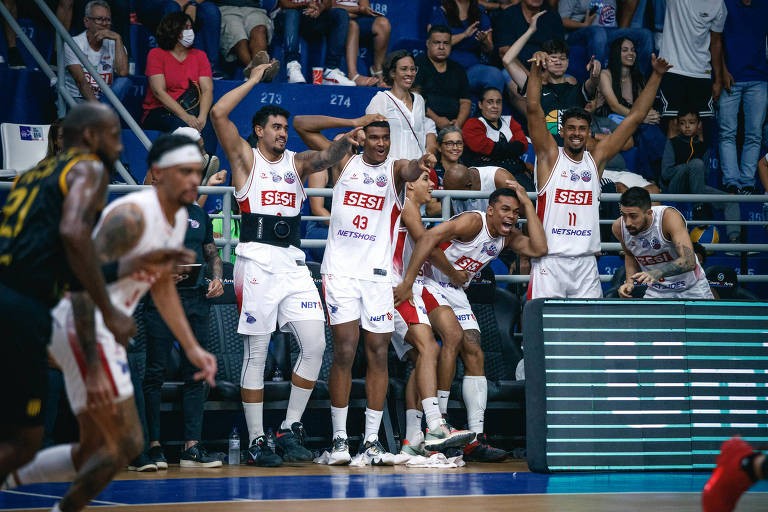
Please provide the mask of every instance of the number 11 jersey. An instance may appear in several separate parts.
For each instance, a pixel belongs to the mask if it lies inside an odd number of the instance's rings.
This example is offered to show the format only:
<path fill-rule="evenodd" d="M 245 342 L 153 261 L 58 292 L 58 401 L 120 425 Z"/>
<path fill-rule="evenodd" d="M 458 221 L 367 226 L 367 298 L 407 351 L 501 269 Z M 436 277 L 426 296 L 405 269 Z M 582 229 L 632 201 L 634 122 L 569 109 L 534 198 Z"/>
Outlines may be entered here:
<path fill-rule="evenodd" d="M 364 162 L 363 155 L 359 154 L 351 158 L 344 167 L 334 187 L 328 237 L 320 273 L 381 282 L 392 282 L 392 240 L 399 227 L 402 201 L 395 188 L 394 177 L 394 159 L 389 158 L 376 166 Z"/>

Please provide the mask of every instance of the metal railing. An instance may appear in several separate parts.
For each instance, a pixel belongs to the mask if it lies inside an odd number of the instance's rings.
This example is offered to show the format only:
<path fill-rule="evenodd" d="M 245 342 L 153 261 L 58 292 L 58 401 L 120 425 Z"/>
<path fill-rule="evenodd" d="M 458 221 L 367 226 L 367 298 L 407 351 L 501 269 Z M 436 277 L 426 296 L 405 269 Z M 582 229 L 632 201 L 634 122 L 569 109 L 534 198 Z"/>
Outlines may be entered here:
<path fill-rule="evenodd" d="M 51 86 L 56 86 L 58 94 L 70 108 L 75 105 L 74 99 L 65 87 L 65 74 L 63 57 L 65 43 L 72 50 L 89 73 L 99 86 L 118 114 L 147 149 L 151 146 L 151 142 L 130 114 L 98 72 L 96 68 L 77 45 L 53 12 L 43 0 L 33 0 L 37 5 L 56 31 L 57 67 L 57 74 L 53 71 L 46 61 L 12 16 L 9 10 L 0 1 L 0 12 L 19 39 L 29 52 L 43 73 L 49 78 Z M 135 185 L 136 181 L 119 160 L 114 164 L 118 172 L 127 183 Z M 59 102 L 59 116 L 63 114 L 63 106 Z"/>
<path fill-rule="evenodd" d="M 232 201 L 233 187 L 204 186 L 197 189 L 200 194 L 215 195 L 222 195 L 223 208 L 221 213 L 210 217 L 223 219 L 222 228 L 222 237 L 215 239 L 215 244 L 222 249 L 222 260 L 230 261 L 232 250 L 239 242 L 231 236 L 232 220 L 242 218 L 232 213 Z M 768 202 L 768 195 L 758 196 L 656 194 L 651 196 L 654 201 L 699 202 L 711 201 L 752 202 Z M 768 252 L 768 244 L 728 243 L 717 243 L 715 244 L 702 244 L 708 251 L 741 253 L 744 257 L 751 252 Z M 435 190 L 433 196 L 439 198 L 458 199 L 487 197 L 488 193 L 474 191 Z M 143 185 L 110 185 L 107 190 L 111 193 L 127 193 L 144 189 Z M 530 280 L 528 275 L 497 275 L 496 280 L 500 282 L 522 283 Z M 768 282 L 768 275 L 739 275 L 738 280 L 743 283 Z M 332 197 L 332 190 L 327 188 L 323 189 L 306 188 L 306 192 L 308 197 Z M 305 249 L 325 247 L 327 240 L 301 239 L 301 247 Z M 622 249 L 620 243 L 602 242 L 601 247 L 602 251 L 618 252 Z M 447 220 L 450 216 L 450 201 L 442 201 L 443 217 L 431 219 L 435 222 Z M 617 202 L 621 194 L 603 194 L 600 201 Z M 302 216 L 302 221 L 325 221 L 330 217 L 314 216 Z M 0 191 L 10 189 L 12 183 L 0 182 Z M 748 225 L 768 225 L 768 220 L 752 221 Z M 612 281 L 612 274 L 600 275 L 601 281 Z M 530 199 L 535 200 L 536 193 L 528 193 Z M 713 224 L 717 221 L 703 222 L 707 224 Z"/>

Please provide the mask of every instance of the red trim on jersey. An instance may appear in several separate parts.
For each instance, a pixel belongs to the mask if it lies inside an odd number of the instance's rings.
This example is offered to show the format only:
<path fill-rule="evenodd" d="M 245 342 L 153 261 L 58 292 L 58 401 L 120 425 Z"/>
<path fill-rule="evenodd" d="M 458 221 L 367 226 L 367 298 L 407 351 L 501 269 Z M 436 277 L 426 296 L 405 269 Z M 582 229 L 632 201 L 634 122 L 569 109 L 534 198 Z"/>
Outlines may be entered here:
<path fill-rule="evenodd" d="M 544 192 L 538 196 L 537 201 L 537 215 L 542 223 L 544 222 L 544 217 L 546 205 L 546 200 L 547 194 L 548 193 Z"/>
<path fill-rule="evenodd" d="M 550 182 L 554 173 L 554 172 L 558 165 L 562 151 L 558 148 L 558 157 L 553 167 L 551 168 L 550 173 L 544 185 L 538 188 L 539 194 L 540 194 L 545 191 L 546 188 Z"/>
<path fill-rule="evenodd" d="M 238 310 L 238 315 L 242 314 L 243 290 L 243 280 L 235 278 L 233 284 L 237 302 Z"/>
<path fill-rule="evenodd" d="M 446 250 L 451 246 L 451 242 L 443 242 L 438 245 L 438 246 L 441 250 L 445 251 Z"/>
<path fill-rule="evenodd" d="M 307 196 L 304 185 L 304 179 L 300 172 L 297 169 L 295 163 L 295 153 L 291 159 L 291 164 L 295 172 L 297 177 L 297 181 L 299 182 L 303 197 L 301 201 L 299 206 L 299 210 L 301 210 L 303 203 Z"/>
<path fill-rule="evenodd" d="M 325 282 L 326 284 L 326 276 L 322 274 L 322 287 L 323 297 L 325 305 L 327 322 L 327 325 L 331 326 L 331 322 L 330 309 L 328 305 L 326 289 Z"/>
<path fill-rule="evenodd" d="M 397 240 L 394 252 L 393 261 L 393 269 L 397 274 L 402 276 L 405 269 L 403 267 L 403 254 L 405 243 L 407 236 L 407 230 L 401 228 L 398 232 Z"/>
<path fill-rule="evenodd" d="M 334 183 L 333 188 L 335 188 L 335 185 L 339 183 L 345 171 L 350 164 L 358 155 L 353 155 L 347 162 L 343 167 L 338 177 L 337 178 L 336 183 Z"/>
<path fill-rule="evenodd" d="M 424 288 L 423 286 L 421 296 L 426 308 L 428 314 L 429 314 L 441 305 L 439 303 L 435 298 L 428 290 L 425 286 Z"/>
<path fill-rule="evenodd" d="M 241 211 L 246 213 L 250 213 L 250 206 L 248 203 L 248 194 L 253 181 L 256 170 L 256 158 L 255 149 L 256 148 L 252 149 L 253 159 L 252 168 L 246 185 L 245 192 L 241 195 L 235 190 L 235 198 L 240 206 Z M 240 195 L 241 198 L 238 198 L 238 195 Z"/>
<path fill-rule="evenodd" d="M 561 152 L 562 155 L 573 163 L 577 164 L 581 164 L 583 161 L 584 157 L 583 156 L 581 161 L 579 161 L 574 160 L 570 157 L 569 157 L 564 147 Z M 585 149 L 583 153 L 584 155 L 588 155 L 589 154 Z"/>
<path fill-rule="evenodd" d="M 260 151 L 258 147 L 258 145 L 255 149 L 258 154 L 263 160 L 269 164 L 277 164 L 281 162 L 285 155 L 285 149 L 283 152 L 280 157 L 277 161 L 271 161 L 266 158 Z"/>
<path fill-rule="evenodd" d="M 418 312 L 413 304 L 409 301 L 403 301 L 396 309 L 408 326 L 421 323 L 419 319 Z"/>
<path fill-rule="evenodd" d="M 532 268 L 530 275 L 527 292 L 527 300 L 529 301 L 533 299 L 532 294 L 533 296 L 533 289 L 534 275 L 533 270 Z"/>
<path fill-rule="evenodd" d="M 97 344 L 98 348 L 99 356 L 100 360 L 105 372 L 109 379 L 114 396 L 116 397 L 118 396 L 118 392 L 116 384 L 110 368 L 109 363 L 104 353 L 102 345 L 99 343 Z"/>
<path fill-rule="evenodd" d="M 390 223 L 391 221 L 390 230 L 390 243 L 392 243 L 394 239 L 394 231 L 401 213 L 401 209 L 398 204 L 393 204 L 392 209 L 390 216 Z"/>
<path fill-rule="evenodd" d="M 87 374 L 87 367 L 82 349 L 77 338 L 72 318 L 68 316 L 66 323 L 67 337 L 70 348 L 81 375 L 84 382 Z"/>

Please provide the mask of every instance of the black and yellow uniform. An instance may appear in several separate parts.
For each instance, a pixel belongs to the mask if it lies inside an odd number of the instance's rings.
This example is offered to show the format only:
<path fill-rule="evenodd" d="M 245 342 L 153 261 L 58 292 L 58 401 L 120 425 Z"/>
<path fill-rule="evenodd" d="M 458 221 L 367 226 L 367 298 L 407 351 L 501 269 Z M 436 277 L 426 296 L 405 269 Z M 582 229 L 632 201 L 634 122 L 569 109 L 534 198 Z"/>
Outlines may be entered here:
<path fill-rule="evenodd" d="M 42 425 L 42 400 L 45 394 L 47 363 L 46 346 L 50 340 L 51 330 L 50 309 L 55 305 L 71 279 L 72 275 L 59 233 L 64 199 L 68 192 L 67 175 L 74 165 L 85 160 L 100 161 L 97 156 L 71 149 L 56 157 L 45 160 L 16 179 L 0 215 L 0 324 L 2 328 L 0 339 L 0 387 L 4 409 L 3 423 L 27 426 Z"/>

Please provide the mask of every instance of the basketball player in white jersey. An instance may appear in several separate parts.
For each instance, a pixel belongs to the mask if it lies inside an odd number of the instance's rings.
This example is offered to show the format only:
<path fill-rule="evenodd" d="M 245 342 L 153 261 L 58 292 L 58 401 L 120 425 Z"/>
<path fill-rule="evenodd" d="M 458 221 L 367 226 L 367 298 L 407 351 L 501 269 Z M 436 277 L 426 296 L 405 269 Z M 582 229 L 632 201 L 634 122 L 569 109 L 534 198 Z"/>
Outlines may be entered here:
<path fill-rule="evenodd" d="M 239 135 L 237 126 L 227 117 L 259 81 L 270 64 L 254 67 L 248 81 L 224 95 L 211 110 L 211 120 L 231 166 L 235 195 L 242 213 L 240 241 L 236 248 L 237 258 L 234 271 L 235 288 L 240 306 L 238 332 L 244 336 L 245 347 L 241 378 L 241 393 L 250 442 L 248 463 L 263 466 L 278 466 L 284 461 L 310 461 L 313 454 L 303 446 L 304 433 L 301 418 L 320 371 L 325 345 L 324 317 L 319 295 L 305 263 L 305 254 L 300 249 L 300 211 L 305 197 L 303 182 L 311 173 L 322 171 L 340 161 L 356 143 L 358 129 L 330 145 L 323 151 L 306 151 L 298 154 L 286 149 L 289 113 L 280 107 L 269 105 L 259 110 L 253 117 L 253 131 L 259 142 L 254 149 Z M 281 331 L 293 334 L 301 349 L 292 375 L 290 396 L 286 416 L 277 433 L 276 455 L 267 445 L 263 422 L 264 371 L 269 342 L 277 323 Z"/>
<path fill-rule="evenodd" d="M 425 285 L 422 271 L 414 282 L 412 300 L 403 302 L 395 309 L 394 318 L 395 331 L 392 336 L 392 344 L 399 359 L 410 358 L 415 364 L 406 387 L 406 432 L 402 452 L 411 455 L 424 455 L 428 452 L 461 447 L 474 440 L 475 434 L 470 431 L 453 429 L 442 416 L 447 412 L 447 400 L 453 373 L 448 382 L 441 382 L 438 373 L 438 359 L 442 362 L 447 357 L 449 365 L 455 367 L 456 359 L 462 338 L 460 325 L 447 300 L 439 290 L 429 290 Z M 395 243 L 393 262 L 393 284 L 399 284 L 408 265 L 415 243 L 426 231 L 421 218 L 420 208 L 431 200 L 433 185 L 428 172 L 423 172 L 419 179 L 406 185 L 406 198 L 401 217 L 401 223 Z M 450 275 L 459 274 L 459 284 L 468 276 L 463 272 L 458 272 L 444 259 L 442 271 Z M 443 339 L 442 349 L 437 343 L 432 332 L 433 324 L 440 334 L 448 333 Z M 428 431 L 425 437 L 421 430 L 421 411 L 425 415 Z M 441 405 L 438 389 L 448 390 Z"/>
<path fill-rule="evenodd" d="M 515 183 L 515 188 L 499 188 L 491 194 L 486 212 L 465 212 L 425 232 L 417 242 L 410 259 L 402 283 L 395 288 L 395 303 L 398 305 L 410 299 L 413 284 L 423 263 L 429 257 L 430 261 L 425 270 L 425 280 L 428 288 L 433 287 L 441 291 L 454 311 L 463 331 L 461 355 L 465 368 L 465 376 L 462 384 L 463 396 L 467 411 L 469 429 L 478 433 L 478 439 L 465 448 L 465 460 L 492 461 L 504 459 L 505 452 L 488 446 L 483 435 L 484 412 L 487 401 L 487 384 L 484 372 L 484 358 L 480 344 L 480 334 L 479 325 L 472 311 L 464 290 L 475 275 L 507 248 L 527 257 L 541 257 L 547 253 L 547 244 L 543 227 L 525 190 L 521 185 Z M 455 270 L 467 272 L 464 284 L 457 287 L 453 282 L 453 277 L 440 270 L 445 264 L 439 260 L 446 260 Z M 522 207 L 528 222 L 528 236 L 523 235 L 516 227 Z"/>
<path fill-rule="evenodd" d="M 541 104 L 541 72 L 548 55 L 543 51 L 533 55 L 527 95 L 527 110 L 529 131 L 536 155 L 535 168 L 538 192 L 537 211 L 545 229 L 549 251 L 546 257 L 531 260 L 531 276 L 528 288 L 528 300 L 543 297 L 602 297 L 595 255 L 600 251 L 599 210 L 600 180 L 606 164 L 619 152 L 626 141 L 640 125 L 652 106 L 662 76 L 671 66 L 664 60 L 652 56 L 653 72 L 628 114 L 614 132 L 599 141 L 591 153 L 586 148 L 590 132 L 591 114 L 580 108 L 568 109 L 563 116 L 560 134 L 564 140 L 564 146 L 559 148 L 547 128 Z"/>
<path fill-rule="evenodd" d="M 105 325 L 101 312 L 84 292 L 73 292 L 58 303 L 52 312 L 53 330 L 49 352 L 63 371 L 69 403 L 78 420 L 80 443 L 54 446 L 39 452 L 33 461 L 8 477 L 5 484 L 9 487 L 47 481 L 74 481 L 70 488 L 53 510 L 70 511 L 82 509 L 106 487 L 116 473 L 143 449 L 142 432 L 133 398 L 133 390 L 125 348 L 117 342 Z M 162 248 L 182 249 L 187 223 L 186 205 L 196 200 L 203 160 L 199 147 L 190 138 L 167 134 L 156 141 L 149 153 L 148 162 L 157 179 L 156 186 L 118 198 L 106 207 L 93 233 L 95 250 L 102 262 L 127 260 Z M 143 273 L 120 278 L 106 287 L 115 308 L 130 316 L 141 298 L 149 289 L 161 315 L 182 346 L 189 360 L 201 369 L 195 377 L 215 386 L 216 358 L 198 344 L 184 314 L 172 274 L 173 263 L 156 266 L 151 274 Z M 109 397 L 107 406 L 93 404 L 100 394 L 99 387 L 88 381 L 88 374 L 95 371 L 102 372 Z"/>
<path fill-rule="evenodd" d="M 631 298 L 635 284 L 648 286 L 644 298 L 653 298 L 714 299 L 706 275 L 694 252 L 684 217 L 677 209 L 667 206 L 651 206 L 650 194 L 644 188 L 632 187 L 623 193 L 620 200 L 621 217 L 614 222 L 612 228 L 614 236 L 621 242 L 625 257 L 626 281 L 618 290 L 620 298 Z"/>

